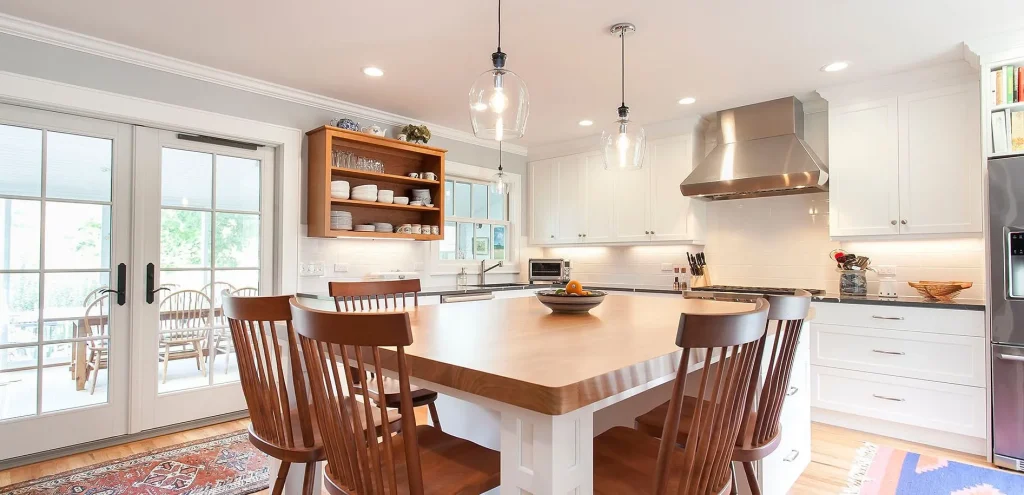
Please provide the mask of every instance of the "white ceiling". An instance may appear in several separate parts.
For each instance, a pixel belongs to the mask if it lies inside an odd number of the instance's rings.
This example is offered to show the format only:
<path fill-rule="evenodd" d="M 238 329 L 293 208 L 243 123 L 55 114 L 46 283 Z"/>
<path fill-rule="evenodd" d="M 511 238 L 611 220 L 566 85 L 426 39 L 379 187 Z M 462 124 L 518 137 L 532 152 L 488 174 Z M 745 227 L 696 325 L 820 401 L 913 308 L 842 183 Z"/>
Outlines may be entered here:
<path fill-rule="evenodd" d="M 613 22 L 632 21 L 639 31 L 627 39 L 627 100 L 634 122 L 658 122 L 812 90 L 962 57 L 960 43 L 1024 25 L 1020 0 L 617 0 L 520 0 L 503 2 L 503 50 L 509 54 L 508 66 L 527 82 L 531 95 L 531 113 L 523 145 L 536 145 L 591 135 L 612 122 L 619 102 L 619 44 L 607 31 Z M 185 60 L 447 126 L 469 131 L 467 92 L 475 77 L 488 68 L 495 41 L 496 0 L 386 1 L 318 0 L 182 0 L 161 2 L 128 0 L 48 1 L 0 0 L 1 12 Z M 839 73 L 822 73 L 818 68 L 835 60 L 850 60 L 851 68 Z M 384 78 L 370 79 L 361 73 L 362 66 L 377 65 L 386 71 Z M 686 95 L 698 98 L 696 105 L 682 106 L 675 102 Z M 577 121 L 594 119 L 595 127 L 580 128 Z"/>

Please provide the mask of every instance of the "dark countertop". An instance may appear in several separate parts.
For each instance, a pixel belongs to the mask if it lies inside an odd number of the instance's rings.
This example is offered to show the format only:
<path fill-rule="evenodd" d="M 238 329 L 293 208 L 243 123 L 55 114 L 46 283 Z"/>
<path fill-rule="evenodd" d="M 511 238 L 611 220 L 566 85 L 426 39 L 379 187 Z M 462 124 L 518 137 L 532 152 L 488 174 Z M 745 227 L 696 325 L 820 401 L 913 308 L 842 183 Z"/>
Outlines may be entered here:
<path fill-rule="evenodd" d="M 949 301 L 941 301 L 919 297 L 903 296 L 895 298 L 884 298 L 876 295 L 856 296 L 851 296 L 829 293 L 822 295 L 816 295 L 812 297 L 812 301 L 821 302 L 852 304 L 881 305 L 951 309 L 982 311 L 986 310 L 985 301 L 981 299 L 959 298 Z"/>
<path fill-rule="evenodd" d="M 538 289 L 548 289 L 563 288 L 565 284 L 525 284 L 486 286 L 477 286 L 469 285 L 464 287 L 446 286 L 425 287 L 418 295 L 422 296 L 440 296 L 470 294 L 475 294 L 515 290 Z M 682 290 L 674 290 L 669 287 L 644 285 L 589 284 L 583 283 L 586 289 L 627 292 L 648 293 L 682 294 Z M 325 292 L 300 292 L 296 293 L 296 297 L 324 300 L 334 300 Z"/>

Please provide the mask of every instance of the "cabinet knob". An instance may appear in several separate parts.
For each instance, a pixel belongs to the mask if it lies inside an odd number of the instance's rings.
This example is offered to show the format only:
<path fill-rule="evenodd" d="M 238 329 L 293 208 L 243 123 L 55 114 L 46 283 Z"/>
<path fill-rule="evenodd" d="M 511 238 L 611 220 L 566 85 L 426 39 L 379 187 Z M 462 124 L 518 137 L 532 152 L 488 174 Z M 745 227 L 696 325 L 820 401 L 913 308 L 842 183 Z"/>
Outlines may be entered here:
<path fill-rule="evenodd" d="M 550 238 L 554 239 L 555 236 L 553 235 L 551 235 Z"/>
<path fill-rule="evenodd" d="M 907 225 L 907 221 L 904 219 L 899 222 L 903 225 Z"/>
<path fill-rule="evenodd" d="M 586 235 L 585 233 L 581 235 L 585 238 L 587 237 L 587 234 Z"/>
<path fill-rule="evenodd" d="M 651 231 L 650 234 L 653 235 L 656 233 L 653 231 Z"/>
<path fill-rule="evenodd" d="M 897 225 L 897 221 L 895 220 L 891 220 L 890 224 L 894 226 Z"/>
<path fill-rule="evenodd" d="M 645 231 L 645 235 L 649 235 L 650 233 L 650 231 Z"/>

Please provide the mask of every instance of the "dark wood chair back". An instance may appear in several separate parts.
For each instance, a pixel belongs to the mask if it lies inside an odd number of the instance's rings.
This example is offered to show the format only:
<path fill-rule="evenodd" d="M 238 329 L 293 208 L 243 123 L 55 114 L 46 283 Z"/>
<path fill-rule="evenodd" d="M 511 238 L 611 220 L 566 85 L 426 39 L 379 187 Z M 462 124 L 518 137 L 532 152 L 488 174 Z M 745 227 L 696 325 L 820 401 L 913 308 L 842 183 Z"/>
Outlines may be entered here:
<path fill-rule="evenodd" d="M 758 343 L 764 334 L 769 305 L 765 299 L 758 299 L 753 309 L 741 313 L 710 315 L 681 315 L 675 344 L 683 348 L 679 369 L 676 376 L 662 435 L 655 473 L 654 493 L 658 495 L 666 494 L 674 476 L 679 476 L 679 494 L 695 494 L 718 493 L 727 486 L 731 478 L 730 464 L 742 422 L 746 396 L 757 354 Z M 698 396 L 707 400 L 697 400 L 683 450 L 681 466 L 672 462 L 676 455 L 676 441 L 679 431 L 690 353 L 704 351 L 706 365 L 699 373 Z M 718 363 L 710 365 L 716 358 Z"/>
<path fill-rule="evenodd" d="M 793 364 L 804 322 L 808 314 L 812 296 L 808 291 L 798 290 L 792 295 L 768 295 L 770 306 L 765 334 L 758 344 L 758 357 L 749 387 L 746 408 L 748 415 L 756 410 L 756 421 L 752 424 L 744 423 L 740 438 L 745 441 L 740 446 L 749 451 L 766 450 L 770 452 L 752 452 L 754 460 L 762 458 L 776 448 L 779 439 L 781 414 L 783 403 L 787 395 Z M 765 378 L 755 405 L 756 390 L 763 361 L 767 357 L 769 361 Z M 764 354 L 771 326 L 776 327 L 770 353 Z M 752 426 L 753 431 L 747 431 Z"/>
<path fill-rule="evenodd" d="M 405 297 L 409 293 L 413 294 L 413 305 L 418 307 L 418 294 L 421 290 L 421 284 L 419 279 L 407 279 L 405 280 L 357 282 L 329 282 L 328 287 L 329 295 L 334 298 L 337 311 L 355 311 L 394 308 L 398 309 L 400 300 L 402 308 L 407 305 Z M 392 301 L 389 305 L 389 296 Z"/>
<path fill-rule="evenodd" d="M 328 460 L 326 474 L 328 481 L 344 493 L 422 495 L 424 490 L 421 466 L 409 380 L 409 371 L 404 348 L 413 342 L 408 313 L 371 313 L 326 312 L 303 307 L 293 298 L 291 302 L 293 318 L 307 365 L 313 399 Z M 390 428 L 387 407 L 375 402 L 364 387 L 354 388 L 354 373 L 365 375 L 371 369 L 384 368 L 380 350 L 381 346 L 394 347 L 387 351 L 390 360 L 388 369 L 397 369 L 400 392 L 401 429 L 409 435 L 401 435 L 401 445 L 405 450 L 400 452 Z M 381 418 L 380 442 L 376 430 L 365 426 L 374 416 L 374 407 Z M 383 384 L 377 380 L 379 396 L 384 396 Z M 399 479 L 406 480 L 407 486 L 399 486 Z M 398 464 L 405 465 L 404 471 L 400 473 Z M 339 361 L 350 366 L 338 366 Z"/>
<path fill-rule="evenodd" d="M 317 455 L 312 452 L 315 446 L 314 423 L 297 338 L 291 320 L 290 296 L 239 297 L 224 293 L 223 310 L 229 324 L 239 367 L 241 383 L 251 418 L 251 438 L 262 451 L 266 447 L 280 451 L 307 452 L 313 461 Z M 282 452 L 266 452 L 272 456 L 302 463 L 302 457 Z M 294 391 L 294 405 L 290 404 L 288 387 Z M 288 341 L 287 350 L 280 343 L 282 339 Z M 290 368 L 290 373 L 285 372 L 286 367 Z"/>

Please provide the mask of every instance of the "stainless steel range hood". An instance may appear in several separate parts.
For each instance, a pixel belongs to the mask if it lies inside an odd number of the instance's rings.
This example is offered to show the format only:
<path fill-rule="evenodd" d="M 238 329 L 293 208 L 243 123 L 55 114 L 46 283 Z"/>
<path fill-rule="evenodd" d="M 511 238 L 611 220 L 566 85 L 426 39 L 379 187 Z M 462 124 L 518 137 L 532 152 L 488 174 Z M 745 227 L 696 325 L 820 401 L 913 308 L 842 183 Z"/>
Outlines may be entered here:
<path fill-rule="evenodd" d="M 803 139 L 803 112 L 801 102 L 793 96 L 718 112 L 718 144 L 679 186 L 683 195 L 718 200 L 818 192 L 827 190 L 828 169 Z"/>

